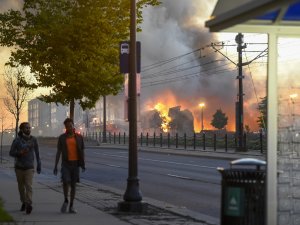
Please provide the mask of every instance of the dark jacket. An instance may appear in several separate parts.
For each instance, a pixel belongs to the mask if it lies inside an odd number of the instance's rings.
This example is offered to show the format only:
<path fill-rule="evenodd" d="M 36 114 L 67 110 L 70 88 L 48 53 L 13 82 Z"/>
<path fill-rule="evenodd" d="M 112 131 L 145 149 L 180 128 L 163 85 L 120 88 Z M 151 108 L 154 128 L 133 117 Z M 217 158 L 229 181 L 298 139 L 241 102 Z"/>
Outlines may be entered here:
<path fill-rule="evenodd" d="M 36 158 L 37 164 L 37 166 L 40 167 L 41 163 L 39 152 L 39 150 L 38 143 L 36 138 L 32 136 L 27 137 L 22 135 L 18 135 L 18 136 L 12 143 L 11 148 L 9 153 L 10 155 L 11 156 L 15 158 L 15 168 L 24 170 L 29 169 L 33 169 L 34 167 L 34 153 Z M 21 150 L 26 150 L 29 151 L 25 154 L 21 155 Z"/>
<path fill-rule="evenodd" d="M 67 134 L 65 133 L 61 135 L 60 135 L 58 140 L 56 157 L 57 163 L 61 154 L 62 156 L 62 164 L 68 162 L 68 153 L 66 140 L 67 138 Z M 79 159 L 79 166 L 83 168 L 85 168 L 84 148 L 84 144 L 83 137 L 79 134 L 75 133 L 75 137 L 77 148 L 78 155 Z"/>

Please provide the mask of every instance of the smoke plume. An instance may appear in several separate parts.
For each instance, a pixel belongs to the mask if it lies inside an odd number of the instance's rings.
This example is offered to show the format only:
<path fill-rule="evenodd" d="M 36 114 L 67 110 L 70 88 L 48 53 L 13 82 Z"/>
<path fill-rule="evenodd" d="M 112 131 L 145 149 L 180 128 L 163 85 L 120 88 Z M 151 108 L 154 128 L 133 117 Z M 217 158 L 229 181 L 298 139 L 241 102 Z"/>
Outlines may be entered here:
<path fill-rule="evenodd" d="M 198 104 L 201 102 L 206 102 L 204 123 L 206 128 L 212 128 L 210 124 L 212 117 L 216 110 L 221 108 L 229 118 L 227 127 L 230 131 L 235 129 L 235 103 L 237 99 L 237 92 L 236 81 L 237 71 L 235 66 L 228 61 L 225 68 L 221 66 L 225 64 L 226 59 L 214 51 L 209 47 L 210 43 L 219 41 L 217 34 L 210 33 L 204 24 L 209 18 L 215 5 L 216 1 L 196 0 L 163 0 L 161 6 L 152 8 L 151 6 L 144 11 L 144 21 L 142 25 L 142 32 L 138 34 L 138 39 L 142 45 L 142 71 L 141 110 L 147 110 L 152 106 L 160 102 L 170 105 L 172 107 L 179 105 L 184 109 L 188 109 L 194 114 L 195 120 L 195 126 L 199 131 L 200 123 L 200 110 Z M 257 128 L 255 123 L 256 119 L 256 106 L 249 105 L 250 113 L 245 110 L 246 119 L 252 117 L 244 124 L 251 124 L 250 128 Z M 164 64 L 166 60 L 192 52 L 203 47 L 204 48 L 191 54 L 168 63 Z M 249 95 L 245 96 L 245 100 L 253 98 L 252 90 Z M 167 73 L 167 68 L 172 68 L 173 72 Z M 246 85 L 250 87 L 250 81 L 245 81 Z M 192 68 L 189 70 L 185 70 L 181 68 Z"/>

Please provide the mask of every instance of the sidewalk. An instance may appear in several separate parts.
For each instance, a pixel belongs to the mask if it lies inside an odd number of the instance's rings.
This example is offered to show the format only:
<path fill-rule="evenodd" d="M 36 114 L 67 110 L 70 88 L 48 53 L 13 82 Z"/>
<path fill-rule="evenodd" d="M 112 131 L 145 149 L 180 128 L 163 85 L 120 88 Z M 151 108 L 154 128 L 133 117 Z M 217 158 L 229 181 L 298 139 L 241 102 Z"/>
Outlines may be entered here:
<path fill-rule="evenodd" d="M 47 187 L 47 183 L 49 184 L 54 182 L 41 175 L 41 176 L 35 174 L 35 177 L 33 187 L 33 210 L 31 214 L 27 215 L 23 212 L 19 211 L 21 205 L 20 203 L 15 176 L 13 168 L 1 166 L 0 178 L 1 182 L 0 189 L 0 195 L 4 202 L 4 209 L 13 217 L 17 224 L 26 225 L 52 225 L 56 224 L 59 225 L 65 224 L 80 225 L 84 224 L 89 225 L 109 224 L 118 225 L 128 225 L 129 223 L 122 221 L 118 218 L 109 214 L 103 212 L 93 207 L 79 201 L 76 201 L 76 208 L 79 212 L 76 214 L 64 214 L 60 213 L 60 208 L 63 198 L 63 194 Z M 1 222 L 0 220 L 0 224 L 7 224 Z M 6 223 L 10 225 L 15 223 Z"/>
<path fill-rule="evenodd" d="M 0 189 L 0 196 L 4 202 L 4 207 L 9 214 L 13 217 L 16 223 L 2 223 L 0 219 L 0 225 L 10 225 L 14 224 L 23 225 L 70 225 L 68 224 L 77 225 L 92 225 L 96 224 L 111 225 L 127 225 L 131 224 L 136 225 L 172 225 L 215 225 L 219 224 L 219 218 L 214 218 L 160 201 L 148 198 L 143 198 L 143 200 L 148 206 L 147 211 L 141 214 L 122 213 L 117 210 L 118 203 L 122 201 L 123 191 L 84 180 L 77 186 L 77 191 L 75 203 L 75 207 L 78 212 L 77 214 L 65 214 L 59 213 L 63 198 L 61 183 L 57 177 L 44 174 L 35 174 L 33 188 L 33 212 L 29 215 L 19 211 L 20 205 L 19 197 L 12 159 L 7 157 L 0 166 L 0 178 L 1 182 Z M 139 151 L 147 151 L 168 154 L 193 155 L 194 156 L 233 160 L 241 158 L 255 158 L 264 160 L 264 155 L 251 153 L 220 152 L 216 152 L 209 150 L 196 150 L 156 148 L 143 146 L 138 148 Z M 122 145 L 102 144 L 99 146 L 92 146 L 86 143 L 88 148 L 108 148 L 127 149 L 129 146 Z"/>
<path fill-rule="evenodd" d="M 5 223 L 0 221 L 0 225 L 10 225 L 14 224 L 23 225 L 88 225 L 127 225 L 131 224 L 136 225 L 172 225 L 215 225 L 219 223 L 217 219 L 176 207 L 166 203 L 147 198 L 143 199 L 148 207 L 145 213 L 138 214 L 126 213 L 122 212 L 118 212 L 117 207 L 118 202 L 122 201 L 122 193 L 118 190 L 83 180 L 77 187 L 76 199 L 74 203 L 78 214 L 60 213 L 60 209 L 63 199 L 62 188 L 58 178 L 43 174 L 35 174 L 33 188 L 33 210 L 31 214 L 27 215 L 23 212 L 19 211 L 21 205 L 20 203 L 16 180 L 12 163 L 13 162 L 4 160 L 0 167 L 0 178 L 1 182 L 0 189 L 0 196 L 3 200 L 5 209 L 14 219 L 16 223 Z"/>

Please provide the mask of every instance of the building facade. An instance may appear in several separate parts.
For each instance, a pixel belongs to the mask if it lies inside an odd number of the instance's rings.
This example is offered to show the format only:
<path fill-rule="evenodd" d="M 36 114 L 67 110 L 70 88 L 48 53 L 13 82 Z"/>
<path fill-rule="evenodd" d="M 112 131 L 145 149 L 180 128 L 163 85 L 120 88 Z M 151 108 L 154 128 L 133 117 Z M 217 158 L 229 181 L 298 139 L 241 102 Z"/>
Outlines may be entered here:
<path fill-rule="evenodd" d="M 33 99 L 28 102 L 28 120 L 32 127 L 32 134 L 38 136 L 57 136 L 64 131 L 63 121 L 70 116 L 69 106 L 65 106 L 61 104 L 43 102 L 37 99 Z M 82 133 L 103 132 L 103 115 L 104 109 L 103 98 L 100 98 L 96 103 L 94 108 L 88 109 L 84 111 L 78 103 L 75 104 L 74 115 L 74 122 L 75 128 Z M 106 96 L 106 128 L 107 132 L 128 132 L 128 123 L 124 119 L 124 105 L 123 96 Z"/>
<path fill-rule="evenodd" d="M 32 127 L 32 134 L 35 135 L 44 136 L 46 135 L 46 131 L 51 127 L 51 119 L 50 104 L 48 103 L 43 102 L 37 99 L 33 99 L 28 102 L 28 120 Z"/>

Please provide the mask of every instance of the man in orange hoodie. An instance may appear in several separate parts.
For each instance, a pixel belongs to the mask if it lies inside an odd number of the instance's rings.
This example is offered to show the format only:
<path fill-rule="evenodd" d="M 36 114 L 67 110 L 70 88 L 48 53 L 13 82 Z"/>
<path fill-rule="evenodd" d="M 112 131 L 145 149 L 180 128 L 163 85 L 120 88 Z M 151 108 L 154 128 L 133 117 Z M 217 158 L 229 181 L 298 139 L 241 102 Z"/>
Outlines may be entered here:
<path fill-rule="evenodd" d="M 67 118 L 64 122 L 66 132 L 60 135 L 58 140 L 56 157 L 54 169 L 53 173 L 57 176 L 57 166 L 61 155 L 62 155 L 61 166 L 61 176 L 63 184 L 64 200 L 63 204 L 61 208 L 61 212 L 64 213 L 67 211 L 67 207 L 69 203 L 69 213 L 77 213 L 73 206 L 76 190 L 76 183 L 79 182 L 79 168 L 81 167 L 83 172 L 85 171 L 84 148 L 84 144 L 83 137 L 79 134 L 75 132 L 73 119 Z M 68 196 L 69 192 L 69 187 L 70 189 L 70 205 L 69 202 Z"/>

